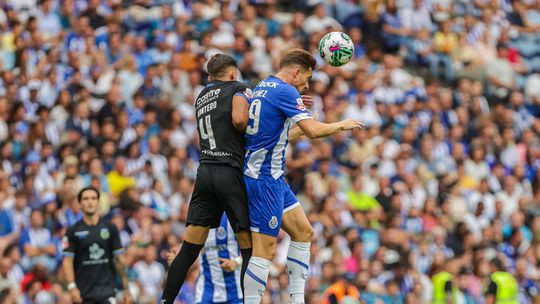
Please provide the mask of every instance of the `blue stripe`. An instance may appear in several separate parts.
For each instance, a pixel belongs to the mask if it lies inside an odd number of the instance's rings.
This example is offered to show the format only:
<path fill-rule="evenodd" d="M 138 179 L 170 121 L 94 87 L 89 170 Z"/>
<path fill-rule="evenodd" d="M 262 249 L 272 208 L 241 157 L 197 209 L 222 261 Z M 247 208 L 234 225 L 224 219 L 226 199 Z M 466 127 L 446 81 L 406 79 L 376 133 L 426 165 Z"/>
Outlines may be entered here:
<path fill-rule="evenodd" d="M 214 287 L 212 281 L 210 267 L 206 254 L 202 254 L 202 260 L 203 270 L 205 278 L 203 293 L 202 301 L 204 302 L 213 303 Z"/>
<path fill-rule="evenodd" d="M 309 270 L 309 266 L 308 265 L 304 263 L 299 260 L 289 257 L 287 257 L 287 261 L 288 260 L 292 262 L 296 263 L 300 265 L 306 269 Z"/>
<path fill-rule="evenodd" d="M 65 256 L 71 256 L 71 257 L 75 256 L 75 254 L 71 252 L 68 252 L 64 251 L 63 254 Z"/>
<path fill-rule="evenodd" d="M 263 285 L 264 288 L 266 288 L 266 284 L 263 280 L 258 277 L 253 273 L 248 269 L 250 268 L 246 269 L 246 274 L 248 275 L 257 282 L 262 285 Z"/>

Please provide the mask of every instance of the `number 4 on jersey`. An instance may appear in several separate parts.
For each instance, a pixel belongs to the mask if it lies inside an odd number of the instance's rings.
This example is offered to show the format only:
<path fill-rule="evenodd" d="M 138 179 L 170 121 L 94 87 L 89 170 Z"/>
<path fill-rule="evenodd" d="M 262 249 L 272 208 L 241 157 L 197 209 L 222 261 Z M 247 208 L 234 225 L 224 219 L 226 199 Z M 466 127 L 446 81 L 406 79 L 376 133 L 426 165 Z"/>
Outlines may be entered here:
<path fill-rule="evenodd" d="M 209 140 L 210 149 L 212 150 L 216 148 L 216 143 L 213 132 L 211 122 L 211 115 L 206 115 L 208 116 L 202 117 L 199 120 L 199 126 L 201 137 L 204 140 Z"/>

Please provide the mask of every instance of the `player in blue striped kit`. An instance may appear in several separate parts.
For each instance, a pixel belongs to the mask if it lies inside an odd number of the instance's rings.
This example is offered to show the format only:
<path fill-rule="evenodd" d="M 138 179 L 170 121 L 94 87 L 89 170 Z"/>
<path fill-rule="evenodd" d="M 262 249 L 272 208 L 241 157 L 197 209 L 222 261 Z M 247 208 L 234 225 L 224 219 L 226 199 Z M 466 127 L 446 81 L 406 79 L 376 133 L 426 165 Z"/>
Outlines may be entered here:
<path fill-rule="evenodd" d="M 249 99 L 249 122 L 246 131 L 246 152 L 244 172 L 244 179 L 248 196 L 250 227 L 252 234 L 253 253 L 244 278 L 244 299 L 246 304 L 259 304 L 266 287 L 266 283 L 276 248 L 276 238 L 281 227 L 292 237 L 287 256 L 287 266 L 290 278 L 289 291 L 291 295 L 291 303 L 296 304 L 304 303 L 304 288 L 308 273 L 310 254 L 310 245 L 313 235 L 313 230 L 301 206 L 284 179 L 285 152 L 289 138 L 289 130 L 292 124 L 296 124 L 307 137 L 312 138 L 325 137 L 342 131 L 362 127 L 359 121 L 347 120 L 329 124 L 319 122 L 313 119 L 304 104 L 300 94 L 308 89 L 311 76 L 316 66 L 316 61 L 310 53 L 304 50 L 295 49 L 283 54 L 281 59 L 280 70 L 275 76 L 271 76 L 259 83 Z"/>
<path fill-rule="evenodd" d="M 240 276 L 242 261 L 242 257 L 240 253 L 240 249 L 233 230 L 227 219 L 226 215 L 223 214 L 219 228 L 214 228 L 209 231 L 208 237 L 200 253 L 199 264 L 200 273 L 195 286 L 195 303 L 200 304 L 220 303 L 235 304 L 241 304 L 243 297 L 240 282 Z M 172 261 L 177 252 L 172 251 L 169 255 L 169 261 Z"/>

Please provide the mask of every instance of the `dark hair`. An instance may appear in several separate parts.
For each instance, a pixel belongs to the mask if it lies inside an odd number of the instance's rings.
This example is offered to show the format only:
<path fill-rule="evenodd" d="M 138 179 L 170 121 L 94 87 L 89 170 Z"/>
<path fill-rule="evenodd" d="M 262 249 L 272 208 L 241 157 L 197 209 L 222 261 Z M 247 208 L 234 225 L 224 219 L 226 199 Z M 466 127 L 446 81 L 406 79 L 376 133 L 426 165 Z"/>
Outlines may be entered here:
<path fill-rule="evenodd" d="M 94 187 L 88 186 L 90 187 L 86 187 L 80 190 L 77 196 L 79 203 L 82 199 L 82 196 L 85 191 L 90 191 L 88 190 L 94 191 L 97 195 L 98 200 L 100 198 L 100 194 L 99 190 Z"/>
<path fill-rule="evenodd" d="M 293 49 L 288 51 L 283 54 L 280 63 L 280 69 L 286 67 L 294 65 L 299 65 L 305 70 L 310 69 L 315 70 L 317 64 L 315 58 L 308 51 L 301 49 Z"/>
<path fill-rule="evenodd" d="M 232 57 L 228 55 L 224 54 L 216 54 L 211 57 L 207 64 L 207 70 L 210 77 L 215 78 L 223 77 L 229 67 L 238 67 L 236 60 Z"/>
<path fill-rule="evenodd" d="M 491 265 L 492 265 L 500 271 L 504 271 L 504 267 L 505 269 L 503 262 L 498 258 L 494 258 L 490 261 Z"/>

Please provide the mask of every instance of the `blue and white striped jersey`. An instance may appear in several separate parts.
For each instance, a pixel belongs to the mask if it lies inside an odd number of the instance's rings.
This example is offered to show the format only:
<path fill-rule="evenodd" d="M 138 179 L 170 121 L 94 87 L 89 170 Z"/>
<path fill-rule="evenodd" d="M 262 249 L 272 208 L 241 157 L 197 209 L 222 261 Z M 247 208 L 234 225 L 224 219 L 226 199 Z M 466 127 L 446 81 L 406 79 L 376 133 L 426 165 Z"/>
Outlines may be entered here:
<path fill-rule="evenodd" d="M 240 282 L 240 267 L 238 267 L 232 272 L 227 272 L 222 268 L 219 258 L 234 259 L 240 256 L 240 249 L 233 230 L 224 214 L 219 227 L 210 230 L 207 240 L 201 252 L 200 269 L 200 274 L 196 284 L 196 303 L 242 303 L 242 294 Z"/>
<path fill-rule="evenodd" d="M 276 180 L 284 174 L 285 149 L 288 143 L 288 132 L 291 124 L 311 117 L 302 101 L 301 95 L 295 87 L 274 76 L 271 76 L 260 82 L 249 97 L 249 122 L 246 131 L 246 142 L 245 147 L 247 151 L 244 174 L 258 180 L 260 175 L 271 176 Z"/>

